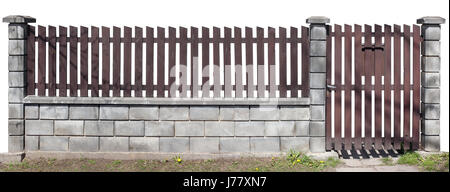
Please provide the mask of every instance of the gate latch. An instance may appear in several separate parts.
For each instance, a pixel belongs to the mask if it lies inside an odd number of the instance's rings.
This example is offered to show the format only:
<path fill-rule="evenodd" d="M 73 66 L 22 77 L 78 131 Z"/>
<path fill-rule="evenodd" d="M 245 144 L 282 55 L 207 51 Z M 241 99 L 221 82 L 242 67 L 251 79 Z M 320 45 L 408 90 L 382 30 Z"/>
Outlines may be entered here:
<path fill-rule="evenodd" d="M 373 51 L 377 49 L 382 50 L 384 50 L 384 47 L 378 46 L 366 46 L 368 47 L 364 47 L 363 46 L 362 51 L 366 51 L 364 50 L 369 49 Z"/>
<path fill-rule="evenodd" d="M 336 86 L 334 85 L 327 85 L 327 90 L 329 91 L 336 90 Z"/>

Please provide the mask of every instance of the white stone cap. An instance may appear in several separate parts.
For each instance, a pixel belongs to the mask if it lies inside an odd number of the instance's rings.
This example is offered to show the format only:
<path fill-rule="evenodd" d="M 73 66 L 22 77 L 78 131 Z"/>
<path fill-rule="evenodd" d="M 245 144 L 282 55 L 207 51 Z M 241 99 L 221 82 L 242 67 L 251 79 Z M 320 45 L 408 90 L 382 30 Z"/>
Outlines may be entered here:
<path fill-rule="evenodd" d="M 28 16 L 20 15 L 10 15 L 3 18 L 3 22 L 8 23 L 35 23 L 36 21 L 36 19 L 32 17 Z"/>
<path fill-rule="evenodd" d="M 306 23 L 317 24 L 323 24 L 330 23 L 330 19 L 328 17 L 322 16 L 311 16 L 313 17 L 308 17 L 310 18 L 306 19 Z"/>
<path fill-rule="evenodd" d="M 445 23 L 445 19 L 441 17 L 437 16 L 428 16 L 424 17 L 417 19 L 417 23 L 420 24 L 443 24 Z"/>

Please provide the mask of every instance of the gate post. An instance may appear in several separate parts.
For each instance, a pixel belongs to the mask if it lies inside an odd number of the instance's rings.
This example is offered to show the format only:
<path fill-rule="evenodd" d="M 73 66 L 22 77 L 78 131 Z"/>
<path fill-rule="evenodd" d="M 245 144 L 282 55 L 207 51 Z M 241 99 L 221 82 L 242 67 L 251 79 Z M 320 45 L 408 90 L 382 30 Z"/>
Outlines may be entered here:
<path fill-rule="evenodd" d="M 310 102 L 311 104 L 310 109 L 311 117 L 309 132 L 310 130 L 310 152 L 325 152 L 325 120 L 326 116 L 325 112 L 326 90 L 326 41 L 328 33 L 326 24 L 330 22 L 329 18 L 321 16 L 312 16 L 305 21 L 310 24 L 310 75 Z"/>
<path fill-rule="evenodd" d="M 9 45 L 8 52 L 8 87 L 9 85 L 8 94 L 8 135 L 8 152 L 20 152 L 24 151 L 24 110 L 23 99 L 25 95 L 26 83 L 26 65 L 27 47 L 28 23 L 34 23 L 36 19 L 28 16 L 12 15 L 3 18 L 3 22 L 9 23 L 8 30 Z"/>
<path fill-rule="evenodd" d="M 417 18 L 417 23 L 422 25 L 421 28 L 421 35 L 423 39 L 421 53 L 422 70 L 421 75 L 421 82 L 422 86 L 421 91 L 421 111 L 422 115 L 421 126 L 421 143 L 425 151 L 440 151 L 440 33 L 441 31 L 440 24 L 445 23 L 445 19 L 440 17 L 423 17 L 418 19 Z"/>

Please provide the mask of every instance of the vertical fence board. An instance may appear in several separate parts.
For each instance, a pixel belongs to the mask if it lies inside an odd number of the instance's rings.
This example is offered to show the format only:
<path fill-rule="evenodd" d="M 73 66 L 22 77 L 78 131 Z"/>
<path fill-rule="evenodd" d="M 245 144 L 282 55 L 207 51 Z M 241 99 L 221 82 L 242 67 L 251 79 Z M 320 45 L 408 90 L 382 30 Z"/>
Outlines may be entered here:
<path fill-rule="evenodd" d="M 364 103 L 365 107 L 365 128 L 364 149 L 368 150 L 372 149 L 372 123 L 372 91 L 371 89 L 372 81 L 371 81 L 373 73 L 374 65 L 374 55 L 373 51 L 369 50 L 364 50 L 364 57 L 365 69 L 364 73 L 365 77 L 365 85 L 364 83 L 365 91 L 364 89 L 365 95 L 365 99 Z M 364 35 L 365 39 L 364 46 L 367 47 L 372 47 L 372 27 L 369 25 L 365 25 L 365 30 Z"/>
<path fill-rule="evenodd" d="M 406 25 L 404 25 L 404 39 L 403 44 L 404 46 L 403 50 L 404 54 L 403 53 L 404 59 L 403 58 L 404 66 L 404 99 L 404 122 L 403 137 L 404 145 L 403 145 L 405 150 L 409 150 L 410 148 L 411 137 L 410 132 L 410 124 L 411 126 L 410 119 L 410 87 L 411 83 L 410 78 L 410 26 Z"/>
<path fill-rule="evenodd" d="M 335 63 L 334 61 L 335 69 L 335 83 L 336 87 L 341 87 L 342 83 L 342 49 L 342 30 L 340 25 L 335 25 L 335 57 Z M 341 129 L 342 131 L 341 120 L 342 116 L 341 111 L 341 88 L 337 88 L 335 92 L 335 119 L 334 123 L 335 127 L 335 150 L 340 150 L 342 149 L 342 145 L 341 140 L 342 140 L 342 136 Z"/>
<path fill-rule="evenodd" d="M 121 46 L 120 40 L 121 38 L 121 29 L 117 27 L 113 27 L 113 96 L 115 97 L 119 97 L 120 95 L 120 74 Z"/>
<path fill-rule="evenodd" d="M 28 33 L 27 42 L 27 95 L 35 95 L 35 27 L 30 25 L 28 25 L 28 29 L 29 29 Z"/>
<path fill-rule="evenodd" d="M 332 139 L 332 135 L 331 108 L 332 110 L 331 105 L 332 105 L 331 100 L 331 90 L 327 89 L 326 94 L 326 115 L 326 125 L 325 123 L 326 129 L 326 150 L 331 150 L 332 148 L 332 143 L 335 141 Z M 327 85 L 331 85 L 331 76 L 332 70 L 331 72 L 332 56 L 332 47 L 331 49 L 332 42 L 332 38 L 329 34 L 326 38 L 326 69 L 327 67 L 326 74 L 326 81 Z M 332 31 L 332 27 L 331 25 L 327 25 L 328 31 Z"/>
<path fill-rule="evenodd" d="M 143 29 L 139 27 L 135 27 L 135 40 L 136 38 L 135 45 L 135 56 L 134 61 L 135 59 L 135 90 L 134 88 L 135 94 L 134 92 L 135 97 L 142 97 L 142 78 L 143 74 L 142 70 L 143 66 L 143 50 L 142 52 L 143 46 Z"/>
<path fill-rule="evenodd" d="M 220 57 L 219 46 L 220 32 L 220 28 L 214 27 L 213 30 L 213 76 L 214 91 L 213 92 L 214 97 L 220 97 L 221 91 L 220 76 L 221 78 L 220 69 Z"/>
<path fill-rule="evenodd" d="M 164 97 L 165 95 L 165 87 L 164 89 L 165 80 L 164 82 L 165 76 L 165 69 L 164 71 L 165 63 L 165 41 L 164 43 L 165 35 L 165 29 L 158 26 L 157 31 L 157 80 L 157 97 Z"/>
<path fill-rule="evenodd" d="M 401 101 L 400 88 L 401 84 L 400 80 L 401 74 L 401 47 L 400 49 L 401 43 L 400 26 L 396 25 L 394 25 L 394 84 L 395 88 L 394 93 L 394 105 L 395 103 L 394 110 L 394 148 L 399 150 L 401 146 L 400 141 L 400 132 L 401 126 L 400 128 L 401 114 L 400 116 Z"/>
<path fill-rule="evenodd" d="M 80 57 L 80 82 L 81 86 L 80 91 L 80 96 L 83 97 L 87 97 L 88 95 L 88 28 L 81 26 L 80 29 L 80 34 L 81 32 L 80 39 L 80 52 L 81 50 Z"/>
<path fill-rule="evenodd" d="M 264 41 L 263 43 L 264 37 L 264 29 L 259 27 L 257 29 L 257 89 L 258 97 L 260 98 L 264 98 L 265 96 L 265 90 L 264 71 Z"/>
<path fill-rule="evenodd" d="M 420 32 L 420 27 L 417 25 L 413 25 L 413 133 L 412 138 L 413 136 L 413 142 L 412 147 L 415 151 L 419 148 L 419 144 L 420 130 L 419 131 L 420 123 L 420 83 L 421 85 L 420 76 L 420 45 L 421 41 Z"/>
<path fill-rule="evenodd" d="M 202 97 L 210 97 L 210 82 L 207 80 L 211 79 L 209 76 L 210 67 L 209 66 L 209 42 L 210 44 L 209 37 L 209 29 L 205 27 L 202 27 L 202 71 Z"/>
<path fill-rule="evenodd" d="M 268 70 L 269 90 L 269 97 L 271 98 L 275 98 L 276 96 L 276 79 L 275 60 L 275 29 L 271 27 L 269 27 L 268 30 Z"/>
<path fill-rule="evenodd" d="M 344 99 L 345 103 L 344 106 L 345 114 L 344 121 L 345 125 L 344 128 L 345 134 L 344 133 L 345 140 L 344 150 L 350 150 L 352 149 L 351 118 L 351 112 L 352 114 L 351 105 L 351 98 L 352 100 L 351 93 L 352 67 L 352 32 L 352 28 L 349 24 L 344 26 L 345 30 L 345 46 L 345 80 L 344 78 L 345 84 L 345 94 Z"/>
<path fill-rule="evenodd" d="M 247 89 L 246 87 L 247 93 L 247 97 L 249 98 L 253 98 L 254 96 L 254 91 L 253 72 L 253 42 L 252 44 L 253 35 L 252 28 L 247 27 L 245 28 L 246 50 L 246 68 L 247 76 L 246 81 Z"/>
<path fill-rule="evenodd" d="M 354 50 L 355 60 L 355 88 L 356 86 L 355 93 L 355 133 L 354 146 L 356 150 L 362 149 L 361 143 L 362 143 L 362 102 L 362 74 L 364 70 L 363 56 L 362 46 L 361 41 L 362 43 L 362 27 L 359 25 L 354 25 L 355 35 L 355 46 Z"/>
<path fill-rule="evenodd" d="M 290 51 L 291 61 L 290 59 L 291 65 L 291 91 L 290 89 L 291 94 L 291 98 L 295 98 L 298 97 L 298 45 L 295 39 L 298 38 L 298 29 L 294 27 L 291 27 L 290 29 L 291 34 L 290 35 L 291 40 L 292 40 L 290 44 Z"/>
<path fill-rule="evenodd" d="M 91 47 L 91 85 L 92 83 L 91 90 L 91 96 L 94 97 L 98 97 L 99 95 L 99 45 L 99 28 L 92 26 L 91 29 L 91 40 L 92 38 Z"/>
<path fill-rule="evenodd" d="M 224 68 L 224 74 L 225 72 L 224 79 L 225 88 L 224 93 L 224 97 L 228 98 L 232 97 L 232 93 L 233 87 L 231 81 L 231 53 L 230 49 L 231 35 L 231 28 L 225 27 L 224 30 L 224 42 L 223 46 Z"/>
<path fill-rule="evenodd" d="M 146 27 L 146 37 L 145 41 L 146 45 L 146 97 L 153 97 L 153 87 L 154 59 L 154 29 L 149 27 Z"/>
<path fill-rule="evenodd" d="M 191 87 L 192 85 L 191 93 L 191 97 L 195 98 L 198 97 L 198 93 L 199 89 L 198 88 L 198 76 L 199 78 L 198 70 L 199 66 L 198 49 L 198 28 L 192 27 L 191 28 Z"/>
<path fill-rule="evenodd" d="M 180 56 L 179 60 L 180 64 L 179 70 L 180 68 L 180 85 L 182 86 L 181 89 L 180 97 L 187 97 L 187 29 L 183 27 L 180 27 Z"/>
<path fill-rule="evenodd" d="M 124 97 L 130 97 L 131 95 L 131 43 L 132 29 L 129 27 L 124 27 L 124 40 L 123 44 L 124 50 L 123 56 L 124 54 L 123 67 L 124 71 L 123 72 L 124 91 L 123 92 Z"/>
<path fill-rule="evenodd" d="M 49 35 L 48 33 L 49 38 L 48 43 L 49 44 L 48 51 L 48 81 L 49 85 L 48 92 L 48 96 L 56 96 L 56 28 L 53 26 L 49 26 L 48 29 Z"/>
<path fill-rule="evenodd" d="M 46 41 L 45 43 L 46 35 L 46 28 L 43 26 L 38 26 L 38 82 L 37 86 L 38 90 L 38 96 L 45 96 L 45 84 L 46 76 L 45 78 L 46 70 Z"/>
<path fill-rule="evenodd" d="M 176 97 L 176 93 L 178 89 L 176 83 L 176 79 L 178 75 L 176 72 L 176 29 L 172 27 L 169 27 L 169 41 L 168 48 L 169 54 L 168 63 L 169 79 L 168 77 L 169 93 L 169 97 Z"/>
<path fill-rule="evenodd" d="M 106 27 L 102 27 L 102 76 L 102 97 L 109 97 L 110 87 L 109 88 L 110 82 L 110 45 L 109 41 L 110 35 L 110 29 Z"/>
<path fill-rule="evenodd" d="M 77 96 L 77 51 L 78 47 L 77 42 L 77 36 L 78 32 L 76 27 L 70 26 L 70 66 L 69 71 L 70 77 L 70 96 L 74 97 Z"/>
<path fill-rule="evenodd" d="M 302 97 L 309 97 L 309 85 L 310 79 L 309 75 L 310 69 L 310 64 L 309 51 L 310 47 L 309 42 L 310 42 L 309 33 L 309 28 L 307 27 L 302 26 L 301 43 L 302 49 L 301 47 L 302 55 L 302 60 L 301 64 L 302 70 Z"/>
<path fill-rule="evenodd" d="M 279 65 L 280 69 L 279 74 L 280 74 L 279 87 L 279 95 L 282 99 L 283 98 L 287 97 L 287 56 L 286 51 L 287 47 L 286 40 L 286 28 L 279 27 Z"/>
<path fill-rule="evenodd" d="M 387 25 L 385 25 L 385 35 L 384 40 L 385 38 L 384 45 L 385 43 L 384 50 L 385 57 L 384 80 L 384 93 L 385 97 L 384 108 L 385 115 L 384 116 L 385 120 L 384 121 L 384 131 L 385 129 L 384 136 L 384 147 L 387 151 L 388 150 L 392 149 L 391 132 L 391 77 L 391 26 Z"/>
<path fill-rule="evenodd" d="M 381 85 L 382 81 L 382 77 L 384 69 L 384 63 L 383 50 L 379 49 L 375 49 L 375 105 L 375 149 L 380 150 L 382 149 L 382 102 L 381 104 L 382 98 L 382 89 Z M 379 25 L 375 25 L 375 46 L 377 47 L 381 47 L 382 45 L 382 27 Z"/>
<path fill-rule="evenodd" d="M 60 36 L 59 45 L 59 97 L 66 97 L 67 95 L 67 28 L 62 26 L 59 26 L 59 38 Z M 33 82 L 34 80 L 34 73 L 33 75 Z"/>
<path fill-rule="evenodd" d="M 235 44 L 234 42 L 235 50 L 235 83 L 236 87 L 235 92 L 235 97 L 240 98 L 244 97 L 243 96 L 243 88 L 242 69 L 242 48 L 241 33 L 241 29 L 236 27 L 234 29 L 234 34 Z"/>

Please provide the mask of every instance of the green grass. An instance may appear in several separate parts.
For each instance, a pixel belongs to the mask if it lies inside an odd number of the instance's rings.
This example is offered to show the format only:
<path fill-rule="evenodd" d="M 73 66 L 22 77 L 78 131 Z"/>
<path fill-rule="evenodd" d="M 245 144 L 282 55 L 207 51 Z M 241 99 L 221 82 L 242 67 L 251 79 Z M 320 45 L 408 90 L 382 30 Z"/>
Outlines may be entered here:
<path fill-rule="evenodd" d="M 382 161 L 384 165 L 389 165 L 390 166 L 394 165 L 393 159 L 390 157 L 385 157 L 380 160 Z"/>
<path fill-rule="evenodd" d="M 416 152 L 407 152 L 398 159 L 397 163 L 400 164 L 415 165 L 419 165 L 423 160 L 423 159 L 420 154 L 419 154 Z"/>
<path fill-rule="evenodd" d="M 405 164 L 409 165 L 418 166 L 426 171 L 444 171 L 448 172 L 449 170 L 449 153 L 434 154 L 423 156 L 422 156 L 416 152 L 407 152 L 398 159 L 397 163 L 400 164 Z"/>

